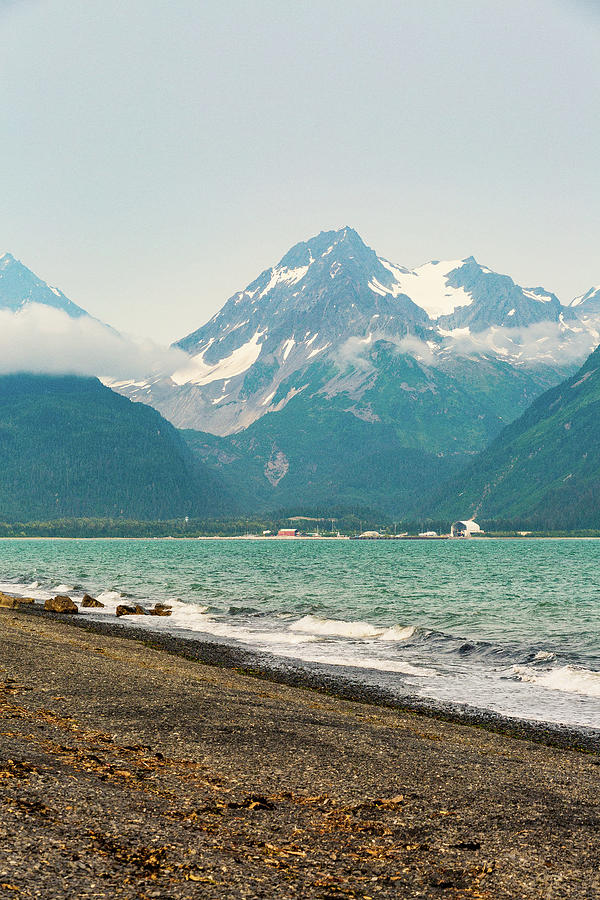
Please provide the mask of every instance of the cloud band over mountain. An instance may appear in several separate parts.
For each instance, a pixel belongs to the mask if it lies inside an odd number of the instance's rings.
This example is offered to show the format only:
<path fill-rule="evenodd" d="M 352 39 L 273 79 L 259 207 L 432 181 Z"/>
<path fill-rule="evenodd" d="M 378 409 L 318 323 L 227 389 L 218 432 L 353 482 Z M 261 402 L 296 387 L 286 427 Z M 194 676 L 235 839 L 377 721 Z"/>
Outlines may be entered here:
<path fill-rule="evenodd" d="M 28 372 L 54 374 L 70 374 L 131 379 L 150 376 L 161 371 L 173 371 L 187 360 L 186 354 L 178 349 L 160 347 L 148 340 L 140 340 L 119 334 L 91 317 L 72 318 L 64 311 L 33 303 L 18 311 L 0 310 L 0 373 Z"/>

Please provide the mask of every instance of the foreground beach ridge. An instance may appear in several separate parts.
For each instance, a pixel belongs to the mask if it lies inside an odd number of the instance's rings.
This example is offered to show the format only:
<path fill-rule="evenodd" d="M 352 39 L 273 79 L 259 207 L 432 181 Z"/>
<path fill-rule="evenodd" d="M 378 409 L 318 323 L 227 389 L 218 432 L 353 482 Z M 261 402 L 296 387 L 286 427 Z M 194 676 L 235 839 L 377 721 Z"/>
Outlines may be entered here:
<path fill-rule="evenodd" d="M 0 827 L 6 839 L 0 844 L 0 896 L 35 897 L 445 897 L 591 897 L 600 894 L 599 855 L 595 834 L 600 822 L 597 755 L 555 748 L 409 712 L 347 700 L 268 681 L 157 649 L 125 635 L 72 626 L 52 617 L 0 609 Z"/>

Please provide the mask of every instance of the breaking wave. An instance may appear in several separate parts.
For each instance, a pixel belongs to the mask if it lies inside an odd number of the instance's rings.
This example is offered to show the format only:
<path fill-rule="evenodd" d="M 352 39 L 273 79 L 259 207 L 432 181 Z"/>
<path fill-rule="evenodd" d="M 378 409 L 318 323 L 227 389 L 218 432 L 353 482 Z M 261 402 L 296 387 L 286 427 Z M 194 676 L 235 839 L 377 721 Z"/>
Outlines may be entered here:
<path fill-rule="evenodd" d="M 514 666 L 512 670 L 516 680 L 533 684 L 548 689 L 562 692 L 575 693 L 591 697 L 600 697 L 600 672 L 573 665 L 567 665 L 544 671 L 537 671 L 528 667 Z"/>
<path fill-rule="evenodd" d="M 377 627 L 363 621 L 347 621 L 323 618 L 312 615 L 307 615 L 288 626 L 288 630 L 317 636 L 346 638 L 358 640 L 372 640 L 376 639 L 388 641 L 407 641 L 415 634 L 416 628 L 412 626 L 404 626 L 396 625 L 389 627 Z"/>

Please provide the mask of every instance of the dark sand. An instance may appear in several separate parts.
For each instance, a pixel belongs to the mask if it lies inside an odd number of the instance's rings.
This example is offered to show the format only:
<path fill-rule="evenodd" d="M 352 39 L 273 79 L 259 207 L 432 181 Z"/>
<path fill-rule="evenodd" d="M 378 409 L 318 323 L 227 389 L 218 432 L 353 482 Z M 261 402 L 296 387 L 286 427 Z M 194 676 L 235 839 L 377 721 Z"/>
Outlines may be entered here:
<path fill-rule="evenodd" d="M 599 755 L 546 745 L 408 711 L 337 698 L 315 690 L 276 683 L 150 647 L 137 640 L 73 627 L 61 618 L 0 609 L 0 897 L 75 898 L 151 897 L 372 898 L 600 898 Z M 222 661 L 233 663 L 223 648 Z"/>

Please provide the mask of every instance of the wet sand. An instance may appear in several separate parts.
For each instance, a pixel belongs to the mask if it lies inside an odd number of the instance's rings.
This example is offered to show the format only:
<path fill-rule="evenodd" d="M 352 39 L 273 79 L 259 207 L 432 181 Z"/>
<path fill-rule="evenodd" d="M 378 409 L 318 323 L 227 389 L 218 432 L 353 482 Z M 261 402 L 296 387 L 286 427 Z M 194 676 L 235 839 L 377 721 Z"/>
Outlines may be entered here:
<path fill-rule="evenodd" d="M 357 897 L 590 898 L 600 897 L 599 794 L 600 759 L 591 740 L 585 752 L 549 745 L 557 736 L 535 728 L 526 739 L 371 702 L 348 689 L 345 699 L 324 692 L 335 687 L 314 679 L 294 687 L 284 672 L 276 683 L 225 647 L 182 654 L 181 642 L 164 643 L 145 632 L 137 640 L 124 629 L 100 627 L 48 615 L 0 609 L 0 897 L 321 898 Z"/>

